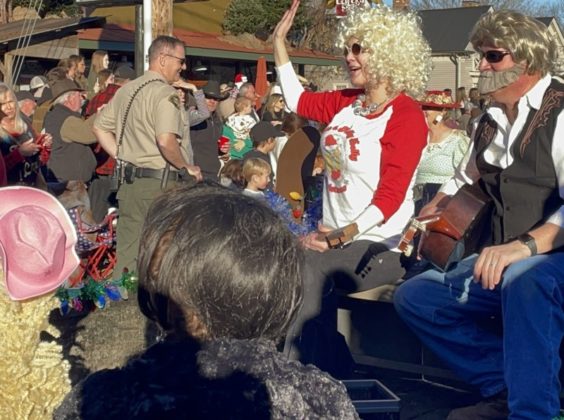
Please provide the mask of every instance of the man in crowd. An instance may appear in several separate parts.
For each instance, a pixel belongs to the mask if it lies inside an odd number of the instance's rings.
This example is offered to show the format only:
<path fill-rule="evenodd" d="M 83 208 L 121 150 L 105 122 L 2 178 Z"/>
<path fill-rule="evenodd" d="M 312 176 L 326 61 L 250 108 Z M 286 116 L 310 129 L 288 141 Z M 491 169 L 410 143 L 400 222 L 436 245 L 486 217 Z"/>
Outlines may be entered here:
<path fill-rule="evenodd" d="M 219 83 L 214 80 L 210 80 L 203 88 L 206 104 L 209 111 L 209 116 L 203 121 L 195 125 L 190 127 L 190 135 L 194 158 L 194 163 L 200 167 L 204 178 L 211 180 L 218 181 L 218 175 L 221 165 L 218 156 L 218 140 L 220 139 L 223 127 L 222 122 L 217 112 L 218 104 L 227 98 L 228 94 L 220 92 Z M 228 149 L 221 151 L 228 152 Z"/>
<path fill-rule="evenodd" d="M 82 118 L 80 113 L 82 102 L 82 90 L 74 81 L 65 78 L 55 82 L 52 87 L 53 99 L 52 106 L 45 116 L 44 125 L 45 131 L 53 135 L 53 143 L 48 165 L 59 181 L 68 181 L 75 180 L 88 182 L 92 179 L 96 165 L 96 161 L 89 145 L 97 141 L 92 132 L 92 120 L 87 121 Z"/>
<path fill-rule="evenodd" d="M 455 175 L 420 214 L 431 214 L 445 197 L 454 193 L 463 185 L 477 183 L 492 200 L 491 223 L 491 243 L 446 273 L 430 270 L 405 282 L 395 293 L 394 302 L 399 314 L 429 348 L 441 357 L 459 377 L 477 388 L 485 399 L 477 405 L 452 411 L 448 419 L 511 418 L 550 419 L 558 416 L 560 408 L 558 375 L 560 366 L 559 349 L 564 333 L 564 253 L 562 247 L 564 243 L 564 84 L 549 74 L 556 59 L 556 48 L 546 27 L 539 21 L 515 12 L 504 10 L 481 16 L 471 35 L 472 45 L 481 54 L 479 91 L 491 97 L 492 103 L 474 131 L 474 143 Z M 501 335 L 492 332 L 492 318 L 502 319 L 503 331 Z"/>
<path fill-rule="evenodd" d="M 252 110 L 251 115 L 257 122 L 261 120 L 256 111 L 256 102 L 258 98 L 254 85 L 250 82 L 246 82 L 241 85 L 239 91 L 238 96 L 247 98 L 251 100 L 252 106 Z"/>
<path fill-rule="evenodd" d="M 28 91 L 17 91 L 16 94 L 16 98 L 18 101 L 18 106 L 21 112 L 30 122 L 36 109 L 37 105 L 36 100 L 32 93 Z"/>
<path fill-rule="evenodd" d="M 118 191 L 117 197 L 119 202 L 120 214 L 117 231 L 117 264 L 114 270 L 114 278 L 119 280 L 124 269 L 136 270 L 137 251 L 139 246 L 139 237 L 145 216 L 153 199 L 165 189 L 189 178 L 201 179 L 200 169 L 187 163 L 181 152 L 179 140 L 183 137 L 183 124 L 178 94 L 171 85 L 180 79 L 180 72 L 185 69 L 185 46 L 180 40 L 167 36 L 159 36 L 153 42 L 148 50 L 149 69 L 145 74 L 119 89 L 110 103 L 100 111 L 95 123 L 94 132 L 100 144 L 110 156 L 115 157 L 125 165 L 125 178 Z"/>

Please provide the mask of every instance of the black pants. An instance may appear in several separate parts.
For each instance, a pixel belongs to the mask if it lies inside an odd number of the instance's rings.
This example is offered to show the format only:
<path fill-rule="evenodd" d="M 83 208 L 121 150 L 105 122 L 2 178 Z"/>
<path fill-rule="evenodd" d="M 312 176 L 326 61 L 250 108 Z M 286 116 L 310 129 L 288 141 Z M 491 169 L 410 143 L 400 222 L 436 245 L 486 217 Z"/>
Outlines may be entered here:
<path fill-rule="evenodd" d="M 288 332 L 284 350 L 289 358 L 313 364 L 337 377 L 346 377 L 348 368 L 346 359 L 352 361 L 342 337 L 337 331 L 337 303 L 339 294 L 347 294 L 371 289 L 382 285 L 393 284 L 406 273 L 400 261 L 400 254 L 389 250 L 384 244 L 363 240 L 354 242 L 344 249 L 329 250 L 323 253 L 312 251 L 306 251 L 306 274 L 304 278 L 303 304 Z"/>

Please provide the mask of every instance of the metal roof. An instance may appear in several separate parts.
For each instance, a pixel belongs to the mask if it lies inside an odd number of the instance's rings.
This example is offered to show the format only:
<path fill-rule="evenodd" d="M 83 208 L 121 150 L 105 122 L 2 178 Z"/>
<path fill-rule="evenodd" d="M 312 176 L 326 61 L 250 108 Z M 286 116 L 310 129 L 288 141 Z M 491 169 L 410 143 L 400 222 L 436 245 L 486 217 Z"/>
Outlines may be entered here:
<path fill-rule="evenodd" d="M 260 46 L 241 43 L 223 35 L 190 31 L 182 29 L 174 29 L 173 34 L 184 42 L 186 46 L 186 54 L 190 56 L 231 59 L 236 60 L 250 60 L 255 61 L 262 56 L 268 61 L 274 62 L 272 47 L 262 44 Z M 79 45 L 81 49 L 96 49 L 130 51 L 134 51 L 134 27 L 130 25 L 107 24 L 102 28 L 89 29 L 79 34 Z M 336 66 L 340 64 L 341 59 L 337 57 L 317 51 L 305 49 L 299 50 L 294 49 L 289 51 L 293 64 L 307 64 Z"/>
<path fill-rule="evenodd" d="M 101 17 L 92 17 L 82 18 L 77 17 L 73 18 L 61 18 L 33 19 L 27 19 L 11 22 L 0 26 L 0 52 L 5 52 L 19 47 L 18 43 L 27 31 L 33 30 L 33 34 L 30 43 L 33 44 L 59 38 L 76 33 L 79 29 L 98 27 L 105 23 L 105 18 Z"/>
<path fill-rule="evenodd" d="M 490 11 L 491 6 L 480 6 L 476 7 L 466 7 L 446 9 L 441 9 L 423 10 L 418 12 L 422 20 L 422 27 L 423 33 L 429 43 L 434 54 L 461 52 L 467 51 L 470 33 L 477 20 L 484 14 Z"/>

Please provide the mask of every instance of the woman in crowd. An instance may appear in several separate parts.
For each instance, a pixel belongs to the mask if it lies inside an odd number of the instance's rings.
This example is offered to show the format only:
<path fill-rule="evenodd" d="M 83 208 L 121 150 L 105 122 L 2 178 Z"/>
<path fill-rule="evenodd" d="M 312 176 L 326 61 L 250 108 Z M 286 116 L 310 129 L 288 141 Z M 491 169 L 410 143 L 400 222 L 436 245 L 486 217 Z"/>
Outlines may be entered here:
<path fill-rule="evenodd" d="M 74 80 L 80 87 L 86 91 L 88 87 L 88 83 L 85 74 L 86 67 L 85 60 L 84 56 L 72 54 L 69 58 L 72 62 L 74 62 L 76 66 L 76 70 Z"/>
<path fill-rule="evenodd" d="M 414 190 L 415 216 L 435 196 L 442 184 L 450 179 L 454 174 L 456 168 L 462 159 L 469 146 L 469 138 L 464 131 L 451 128 L 444 124 L 449 110 L 459 108 L 461 103 L 453 103 L 452 98 L 441 91 L 428 91 L 421 103 L 429 128 L 428 144 L 424 148 L 420 162 L 417 168 Z"/>
<path fill-rule="evenodd" d="M 414 215 L 418 215 L 422 208 L 431 201 L 438 191 L 440 187 L 454 175 L 456 169 L 463 158 L 469 146 L 470 139 L 464 130 L 454 129 L 445 124 L 449 112 L 460 107 L 460 103 L 453 102 L 452 98 L 443 91 L 428 91 L 421 103 L 429 128 L 428 144 L 424 149 L 417 169 L 413 194 L 415 205 Z M 413 252 L 407 263 L 409 272 L 403 278 L 410 277 L 428 268 L 428 261 L 417 261 L 417 253 Z M 413 248 L 417 249 L 417 239 Z"/>
<path fill-rule="evenodd" d="M 470 112 L 472 106 L 465 87 L 459 87 L 456 92 L 456 102 L 460 105 L 454 112 L 458 126 L 462 130 L 466 130 L 471 116 Z"/>
<path fill-rule="evenodd" d="M 76 76 L 77 66 L 76 61 L 69 58 L 64 58 L 59 61 L 57 67 L 64 69 L 67 78 L 74 81 Z"/>
<path fill-rule="evenodd" d="M 303 255 L 300 247 L 275 213 L 254 199 L 218 186 L 204 182 L 168 192 L 156 199 L 148 213 L 143 231 L 138 264 L 140 309 L 162 328 L 164 338 L 122 368 L 97 372 L 78 385 L 55 414 L 56 419 L 89 418 L 199 418 L 262 419 L 305 418 L 354 419 L 358 417 L 343 385 L 318 369 L 287 360 L 276 348 L 275 343 L 283 337 L 294 314 L 301 303 Z"/>
<path fill-rule="evenodd" d="M 320 146 L 327 166 L 323 197 L 323 221 L 319 232 L 307 236 L 302 243 L 311 251 L 307 254 L 309 274 L 305 279 L 304 304 L 287 338 L 286 349 L 290 356 L 313 363 L 339 375 L 346 375 L 344 363 L 338 361 L 334 345 L 320 344 L 320 340 L 336 334 L 336 311 L 333 291 L 338 290 L 349 293 L 395 282 L 403 276 L 404 270 L 400 263 L 400 254 L 394 251 L 404 227 L 413 213 L 410 184 L 427 138 L 427 126 L 419 105 L 413 98 L 423 93 L 430 72 L 430 49 L 422 34 L 417 16 L 410 12 L 396 11 L 384 6 L 354 10 L 340 22 L 336 46 L 344 49 L 344 57 L 353 89 L 317 93 L 304 91 L 289 60 L 285 42 L 299 5 L 299 0 L 294 0 L 273 33 L 274 56 L 282 88 L 288 107 L 303 117 L 328 125 L 323 132 Z M 322 233 L 354 223 L 359 228 L 353 242 L 345 249 L 329 249 Z M 369 266 L 373 259 L 379 267 Z M 324 295 L 326 305 L 321 302 Z"/>
<path fill-rule="evenodd" d="M 107 52 L 103 50 L 96 50 L 92 55 L 91 59 L 91 63 L 89 71 L 87 80 L 88 86 L 88 98 L 92 98 L 99 91 L 99 87 L 97 84 L 98 72 L 109 67 L 109 57 Z"/>
<path fill-rule="evenodd" d="M 22 116 L 19 110 L 15 94 L 6 84 L 0 83 L 0 149 L 5 162 L 8 184 L 23 184 L 31 186 L 37 186 L 46 190 L 46 185 L 40 170 L 46 161 L 46 156 L 41 156 L 40 152 L 44 149 L 49 150 L 53 141 L 50 134 L 37 135 L 30 124 Z"/>
<path fill-rule="evenodd" d="M 279 125 L 283 122 L 286 115 L 285 108 L 285 103 L 284 99 L 282 95 L 278 93 L 272 93 L 268 98 L 265 107 L 264 111 L 262 115 L 262 120 L 265 121 L 270 122 L 275 125 Z"/>

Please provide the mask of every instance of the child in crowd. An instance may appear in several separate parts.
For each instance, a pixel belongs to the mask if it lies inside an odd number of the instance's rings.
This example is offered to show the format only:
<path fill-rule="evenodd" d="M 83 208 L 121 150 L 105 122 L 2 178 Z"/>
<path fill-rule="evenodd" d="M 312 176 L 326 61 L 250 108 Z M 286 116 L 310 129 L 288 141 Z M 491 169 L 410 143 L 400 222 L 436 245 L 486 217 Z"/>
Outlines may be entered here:
<path fill-rule="evenodd" d="M 249 196 L 264 199 L 265 196 L 263 191 L 268 187 L 270 180 L 271 168 L 269 164 L 262 159 L 258 158 L 250 158 L 245 161 L 243 167 L 243 178 L 245 179 L 246 185 L 245 189 L 243 190 L 243 194 Z"/>
<path fill-rule="evenodd" d="M 220 171 L 219 176 L 219 180 L 220 184 L 230 189 L 239 191 L 243 190 L 245 185 L 245 181 L 242 173 L 243 161 L 239 159 L 232 159 L 225 163 L 225 164 Z"/>
<path fill-rule="evenodd" d="M 222 134 L 230 139 L 230 157 L 236 159 L 242 159 L 253 147 L 249 134 L 251 129 L 256 123 L 255 119 L 251 116 L 252 108 L 252 103 L 250 99 L 243 97 L 238 97 L 235 101 L 234 107 L 235 109 L 235 113 L 228 117 Z"/>
<path fill-rule="evenodd" d="M 272 170 L 273 165 L 270 154 L 276 147 L 276 138 L 284 136 L 284 133 L 270 123 L 262 121 L 258 123 L 251 129 L 250 134 L 251 140 L 252 138 L 253 149 L 247 153 L 243 159 L 245 161 L 251 158 L 258 158 L 264 160 Z M 269 189 L 273 189 L 273 184 L 272 181 L 269 185 Z"/>

